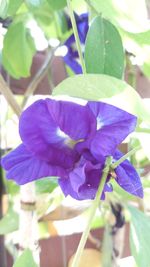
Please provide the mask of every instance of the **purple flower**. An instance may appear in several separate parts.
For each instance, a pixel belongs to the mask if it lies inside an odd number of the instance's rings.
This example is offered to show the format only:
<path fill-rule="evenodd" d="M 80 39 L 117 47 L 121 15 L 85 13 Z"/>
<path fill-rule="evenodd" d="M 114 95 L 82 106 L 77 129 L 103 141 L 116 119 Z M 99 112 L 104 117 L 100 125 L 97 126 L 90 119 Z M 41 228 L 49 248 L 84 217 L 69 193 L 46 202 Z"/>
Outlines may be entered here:
<path fill-rule="evenodd" d="M 7 178 L 15 180 L 19 184 L 24 184 L 34 180 L 49 176 L 55 176 L 59 177 L 58 181 L 65 195 L 70 195 L 74 198 L 79 200 L 86 199 L 94 199 L 100 180 L 106 157 L 112 155 L 115 161 L 123 155 L 120 152 L 116 151 L 117 147 L 124 139 L 127 135 L 133 131 L 136 125 L 136 117 L 122 110 L 111 105 L 100 102 L 89 102 L 85 105 L 81 105 L 71 102 L 47 99 L 37 101 L 25 110 L 22 114 L 20 119 L 19 128 L 20 135 L 23 143 L 7 155 L 2 160 L 2 165 L 7 172 Z M 116 180 L 120 186 L 130 193 L 140 197 L 144 196 L 139 176 L 131 164 L 127 160 L 115 169 L 116 176 Z M 108 175 L 107 182 L 105 185 L 102 197 L 104 199 L 104 192 L 113 190 L 109 184 L 111 175 Z"/>
<path fill-rule="evenodd" d="M 64 45 L 67 46 L 68 52 L 67 50 L 67 54 L 63 57 L 65 62 L 74 72 L 74 73 L 78 74 L 82 73 L 81 65 L 78 62 L 78 57 L 79 59 L 78 53 L 75 47 L 75 38 L 73 33 L 65 42 Z M 81 44 L 85 45 L 85 41 L 88 30 L 88 14 L 86 13 L 79 16 L 76 14 L 75 13 L 75 18 L 77 26 L 79 37 Z M 71 22 L 69 18 L 68 23 L 68 28 L 72 28 Z"/>

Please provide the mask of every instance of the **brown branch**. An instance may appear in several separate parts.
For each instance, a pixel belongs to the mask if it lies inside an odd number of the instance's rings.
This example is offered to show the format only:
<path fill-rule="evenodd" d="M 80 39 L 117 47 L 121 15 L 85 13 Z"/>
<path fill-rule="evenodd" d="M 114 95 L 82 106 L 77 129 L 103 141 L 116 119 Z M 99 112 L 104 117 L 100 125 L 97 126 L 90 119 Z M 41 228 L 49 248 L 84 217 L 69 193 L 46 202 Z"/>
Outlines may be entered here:
<path fill-rule="evenodd" d="M 10 89 L 7 85 L 5 81 L 1 75 L 0 76 L 0 91 L 7 101 L 10 106 L 18 117 L 19 117 L 22 111 L 21 108 L 17 102 L 13 94 Z"/>
<path fill-rule="evenodd" d="M 28 87 L 24 95 L 24 98 L 22 104 L 22 108 L 24 107 L 28 99 L 35 91 L 38 85 L 42 79 L 43 79 L 47 72 L 50 64 L 52 60 L 53 56 L 55 52 L 58 47 L 54 49 L 49 51 L 46 57 L 46 59 L 41 67 L 35 75 Z"/>

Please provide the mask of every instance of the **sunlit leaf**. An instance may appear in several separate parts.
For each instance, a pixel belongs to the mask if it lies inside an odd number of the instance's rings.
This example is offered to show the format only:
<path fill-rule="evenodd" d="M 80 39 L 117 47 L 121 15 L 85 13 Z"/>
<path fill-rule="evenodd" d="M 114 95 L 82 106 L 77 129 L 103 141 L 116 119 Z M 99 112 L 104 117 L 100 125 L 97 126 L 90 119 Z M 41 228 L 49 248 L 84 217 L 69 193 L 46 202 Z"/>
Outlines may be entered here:
<path fill-rule="evenodd" d="M 98 14 L 102 14 L 105 18 L 111 20 L 113 24 L 120 27 L 125 30 L 127 31 L 134 32 L 139 32 L 147 30 L 149 26 L 147 11 L 145 0 L 116 0 L 107 0 L 103 1 L 97 0 L 86 0 L 96 11 Z"/>
<path fill-rule="evenodd" d="M 149 267 L 150 265 L 149 249 L 150 247 L 150 218 L 147 216 L 142 212 L 135 208 L 130 206 L 129 209 L 129 210 L 131 214 L 131 220 L 130 225 L 131 223 L 130 232 L 130 244 L 131 252 L 134 257 L 137 266 L 142 267 Z"/>
<path fill-rule="evenodd" d="M 99 74 L 87 74 L 85 75 L 79 75 L 72 77 L 70 77 L 65 80 L 56 87 L 53 92 L 53 95 L 67 95 L 72 97 L 81 98 L 88 100 L 103 101 L 109 103 L 125 110 L 136 115 L 139 119 L 144 120 L 150 122 L 150 113 L 144 105 L 142 100 L 138 94 L 133 88 L 123 81 L 107 75 Z"/>
<path fill-rule="evenodd" d="M 98 73 L 107 74 L 118 78 L 122 78 L 124 66 L 124 53 L 121 38 L 118 31 L 117 30 L 113 25 L 113 24 L 99 16 L 93 20 L 93 21 L 88 32 L 86 41 L 85 46 L 85 61 L 87 73 Z"/>

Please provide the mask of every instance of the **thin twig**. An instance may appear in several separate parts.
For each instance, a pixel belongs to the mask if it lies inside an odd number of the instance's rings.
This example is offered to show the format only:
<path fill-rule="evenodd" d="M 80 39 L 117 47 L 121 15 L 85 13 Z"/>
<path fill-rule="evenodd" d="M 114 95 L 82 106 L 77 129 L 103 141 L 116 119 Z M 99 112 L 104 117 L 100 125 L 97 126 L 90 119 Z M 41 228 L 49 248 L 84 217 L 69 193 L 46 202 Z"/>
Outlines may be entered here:
<path fill-rule="evenodd" d="M 19 117 L 22 111 L 21 108 L 17 102 L 13 94 L 10 89 L 7 85 L 5 81 L 1 75 L 0 76 L 0 91 L 7 101 L 10 106 L 18 117 Z"/>
<path fill-rule="evenodd" d="M 41 67 L 35 75 L 29 85 L 24 95 L 24 97 L 21 107 L 22 105 L 22 109 L 24 107 L 28 99 L 35 91 L 38 85 L 42 79 L 43 79 L 47 72 L 50 64 L 54 55 L 55 52 L 58 47 L 56 48 L 55 48 L 49 51 L 44 62 Z"/>

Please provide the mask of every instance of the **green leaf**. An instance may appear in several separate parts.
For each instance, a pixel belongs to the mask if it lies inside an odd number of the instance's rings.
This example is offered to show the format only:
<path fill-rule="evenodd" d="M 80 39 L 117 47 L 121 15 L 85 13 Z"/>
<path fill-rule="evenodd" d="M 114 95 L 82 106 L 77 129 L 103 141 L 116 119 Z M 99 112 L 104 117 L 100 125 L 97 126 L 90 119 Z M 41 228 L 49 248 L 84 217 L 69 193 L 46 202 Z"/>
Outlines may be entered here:
<path fill-rule="evenodd" d="M 66 0 L 47 0 L 47 1 L 52 9 L 54 10 L 58 10 L 64 8 L 67 4 Z"/>
<path fill-rule="evenodd" d="M 15 15 L 17 11 L 23 2 L 23 0 L 9 0 L 8 5 L 7 15 L 10 16 L 11 16 Z"/>
<path fill-rule="evenodd" d="M 72 97 L 81 98 L 88 100 L 102 101 L 116 106 L 136 115 L 140 119 L 145 121 L 150 122 L 150 114 L 149 110 L 145 107 L 141 98 L 135 90 L 125 82 L 116 78 L 107 75 L 101 74 L 88 74 L 84 75 L 78 75 L 73 77 L 69 77 L 58 85 L 53 92 L 53 95 L 67 95 Z"/>
<path fill-rule="evenodd" d="M 17 213 L 11 208 L 9 208 L 8 212 L 6 214 L 0 221 L 0 235 L 5 235 L 14 231 L 18 230 L 19 224 L 19 217 Z"/>
<path fill-rule="evenodd" d="M 27 266 L 34 267 L 38 267 L 38 265 L 36 264 L 32 255 L 32 253 L 30 249 L 27 249 L 23 251 L 23 252 L 16 261 L 13 266 L 14 267 L 29 267 Z"/>
<path fill-rule="evenodd" d="M 2 59 L 4 67 L 8 72 L 11 75 L 15 78 L 26 77 L 30 76 L 30 69 L 32 62 L 33 55 L 34 55 L 36 51 L 34 42 L 31 36 L 29 30 L 24 26 L 26 25 L 22 22 L 17 22 L 19 23 L 13 23 L 9 28 L 5 36 L 4 41 L 4 46 L 2 52 Z"/>
<path fill-rule="evenodd" d="M 91 5 L 96 11 L 99 14 L 103 13 L 102 14 L 105 18 L 110 19 L 112 23 L 116 25 L 127 31 L 134 32 L 141 32 L 147 30 L 149 27 L 149 23 L 147 17 L 147 10 L 145 0 L 120 0 L 122 1 L 114 0 L 115 1 L 109 0 L 102 1 L 98 0 L 87 0 L 85 1 Z"/>
<path fill-rule="evenodd" d="M 0 0 L 0 17 L 5 18 L 7 18 L 9 16 L 14 16 L 23 2 L 23 0 Z"/>
<path fill-rule="evenodd" d="M 29 3 L 28 2 L 28 7 L 31 13 L 33 14 L 34 18 L 41 27 L 41 29 L 43 25 L 49 27 L 49 24 L 53 22 L 53 12 L 52 12 L 50 7 L 47 2 L 41 2 L 40 6 L 39 7 L 37 6 L 33 6 Z"/>
<path fill-rule="evenodd" d="M 46 178 L 37 180 L 35 184 L 36 186 L 36 193 L 39 194 L 46 193 L 50 193 L 58 186 L 57 179 L 56 177 L 48 177 Z"/>
<path fill-rule="evenodd" d="M 43 2 L 43 0 L 26 0 L 27 5 L 29 5 L 30 7 L 30 5 L 34 7 L 39 7 Z"/>
<path fill-rule="evenodd" d="M 88 32 L 86 41 L 85 46 L 85 62 L 87 73 L 98 73 L 107 74 L 118 78 L 122 78 L 124 67 L 124 53 L 121 38 L 118 31 L 117 30 L 110 22 L 104 19 L 100 16 L 97 16 L 93 21 Z"/>
<path fill-rule="evenodd" d="M 130 237 L 130 246 L 132 255 L 133 255 L 136 262 L 137 266 L 142 267 L 149 267 L 150 265 L 150 258 L 149 254 L 150 242 L 150 218 L 136 208 L 130 206 L 129 209 L 129 210 L 131 214 L 131 218 Z"/>
<path fill-rule="evenodd" d="M 57 16 L 56 16 L 58 23 L 58 24 L 60 27 L 62 34 L 65 34 L 68 30 L 68 26 L 66 16 L 64 11 L 62 10 L 61 10 L 57 12 Z"/>

